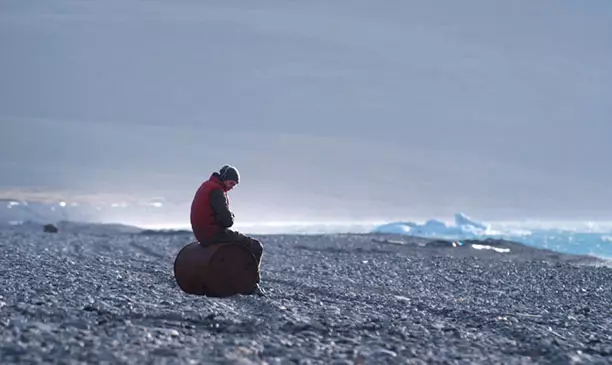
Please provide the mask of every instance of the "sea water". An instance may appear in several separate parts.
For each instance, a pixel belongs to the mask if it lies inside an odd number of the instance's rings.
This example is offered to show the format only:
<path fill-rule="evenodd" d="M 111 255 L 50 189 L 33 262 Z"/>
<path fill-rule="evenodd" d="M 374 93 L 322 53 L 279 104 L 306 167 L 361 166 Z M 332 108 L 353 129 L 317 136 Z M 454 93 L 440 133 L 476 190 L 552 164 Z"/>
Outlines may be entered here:
<path fill-rule="evenodd" d="M 453 239 L 453 240 L 499 238 L 518 242 L 529 246 L 551 250 L 562 253 L 589 255 L 612 260 L 612 224 L 608 223 L 574 222 L 499 222 L 491 224 L 483 224 L 478 222 L 477 226 L 484 225 L 486 229 L 471 229 L 474 227 L 464 224 L 448 224 L 436 221 L 436 225 L 419 224 L 413 223 L 411 227 L 405 222 L 297 222 L 290 223 L 282 222 L 244 225 L 237 228 L 253 234 L 326 234 L 349 233 L 388 233 L 402 235 L 412 235 L 432 238 Z"/>
<path fill-rule="evenodd" d="M 458 213 L 455 219 L 455 224 L 449 224 L 432 219 L 423 224 L 407 222 L 388 223 L 374 228 L 374 232 L 414 235 L 436 238 L 454 239 L 458 240 L 465 239 L 476 239 L 499 238 L 518 242 L 529 246 L 551 250 L 562 253 L 589 255 L 612 260 L 612 223 L 606 222 L 502 222 L 487 224 L 474 221 L 472 225 L 462 214 Z"/>

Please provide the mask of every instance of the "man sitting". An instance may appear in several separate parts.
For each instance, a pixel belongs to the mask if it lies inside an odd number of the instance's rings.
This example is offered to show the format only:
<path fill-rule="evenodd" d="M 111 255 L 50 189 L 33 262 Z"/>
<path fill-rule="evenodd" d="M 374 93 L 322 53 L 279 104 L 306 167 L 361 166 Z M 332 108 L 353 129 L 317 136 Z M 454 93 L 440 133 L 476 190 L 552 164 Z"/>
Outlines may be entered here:
<path fill-rule="evenodd" d="M 217 172 L 213 172 L 209 179 L 203 182 L 195 194 L 191 207 L 190 219 L 193 232 L 196 239 L 200 244 L 205 245 L 230 242 L 245 245 L 255 256 L 259 273 L 259 268 L 263 251 L 263 245 L 257 240 L 229 229 L 234 223 L 234 215 L 229 206 L 229 200 L 227 193 L 239 184 L 240 176 L 238 171 L 234 166 L 226 165 Z M 264 292 L 259 285 L 260 278 L 258 274 L 257 284 L 252 294 L 263 296 Z"/>

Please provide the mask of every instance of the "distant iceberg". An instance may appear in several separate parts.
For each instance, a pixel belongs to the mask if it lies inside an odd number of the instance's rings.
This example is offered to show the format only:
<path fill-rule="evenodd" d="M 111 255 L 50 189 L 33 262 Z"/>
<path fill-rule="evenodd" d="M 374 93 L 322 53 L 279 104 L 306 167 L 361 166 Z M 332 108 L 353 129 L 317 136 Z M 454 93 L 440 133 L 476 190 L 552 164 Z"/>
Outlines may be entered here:
<path fill-rule="evenodd" d="M 430 219 L 423 224 L 419 224 L 414 222 L 394 222 L 378 226 L 372 230 L 373 233 L 382 233 L 395 234 L 410 235 L 428 237 L 442 237 L 451 236 L 472 237 L 493 234 L 489 225 L 479 222 L 470 218 L 463 213 L 456 213 L 454 216 L 454 225 L 448 225 L 440 220 Z"/>
<path fill-rule="evenodd" d="M 455 225 L 465 227 L 470 226 L 485 231 L 489 231 L 491 226 L 474 220 L 462 213 L 456 213 L 454 217 L 455 217 Z"/>

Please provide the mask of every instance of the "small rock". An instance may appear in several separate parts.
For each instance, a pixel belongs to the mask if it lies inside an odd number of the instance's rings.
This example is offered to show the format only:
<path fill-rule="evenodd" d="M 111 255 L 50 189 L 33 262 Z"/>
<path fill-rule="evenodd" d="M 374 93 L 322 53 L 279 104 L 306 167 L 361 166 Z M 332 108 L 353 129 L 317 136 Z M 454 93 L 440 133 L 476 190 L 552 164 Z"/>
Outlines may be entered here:
<path fill-rule="evenodd" d="M 50 332 L 52 331 L 52 327 L 50 325 L 40 322 L 34 322 L 33 321 L 32 326 L 44 332 Z"/>
<path fill-rule="evenodd" d="M 180 335 L 180 334 L 177 330 L 173 329 L 169 329 L 165 331 L 165 334 L 171 337 L 179 337 Z"/>
<path fill-rule="evenodd" d="M 303 337 L 307 337 L 316 338 L 320 336 L 316 333 L 316 332 L 308 330 L 300 332 L 298 336 Z"/>
<path fill-rule="evenodd" d="M 87 330 L 90 329 L 90 324 L 83 320 L 75 320 L 73 321 L 68 322 L 64 325 L 67 327 L 72 327 L 83 330 Z"/>
<path fill-rule="evenodd" d="M 47 224 L 43 226 L 43 231 L 46 233 L 58 233 L 59 231 L 58 227 L 53 224 Z"/>
<path fill-rule="evenodd" d="M 252 361 L 247 358 L 228 358 L 226 363 L 228 364 L 235 365 L 254 365 L 258 363 L 256 363 Z"/>
<path fill-rule="evenodd" d="M 171 349 L 163 348 L 158 348 L 154 350 L 153 349 L 152 354 L 155 355 L 167 357 L 175 357 L 177 352 Z"/>
<path fill-rule="evenodd" d="M 395 297 L 398 301 L 405 302 L 409 303 L 410 302 L 410 298 L 403 296 L 395 295 Z"/>
<path fill-rule="evenodd" d="M 507 319 L 509 321 L 512 323 L 516 324 L 520 321 L 515 317 L 511 316 L 508 316 Z"/>
<path fill-rule="evenodd" d="M 339 359 L 332 362 L 332 365 L 353 365 L 354 363 L 346 359 Z"/>
<path fill-rule="evenodd" d="M 27 354 L 27 351 L 24 349 L 16 347 L 12 347 L 6 346 L 4 347 L 3 348 L 3 356 L 10 357 L 8 356 L 20 357 Z"/>
<path fill-rule="evenodd" d="M 396 357 L 397 355 L 398 354 L 390 350 L 384 349 L 379 349 L 372 352 L 373 357 L 374 356 L 385 356 Z"/>

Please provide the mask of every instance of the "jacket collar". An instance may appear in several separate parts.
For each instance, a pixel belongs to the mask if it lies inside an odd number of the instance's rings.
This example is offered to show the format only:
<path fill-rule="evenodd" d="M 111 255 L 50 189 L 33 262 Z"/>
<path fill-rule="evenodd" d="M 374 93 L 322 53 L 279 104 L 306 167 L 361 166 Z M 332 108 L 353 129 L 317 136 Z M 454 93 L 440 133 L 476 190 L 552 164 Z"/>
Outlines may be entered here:
<path fill-rule="evenodd" d="M 222 188 L 224 192 L 227 192 L 227 189 L 224 183 L 221 179 L 219 174 L 217 172 L 213 172 L 215 173 L 212 173 L 209 179 L 209 180 L 213 182 Z"/>

